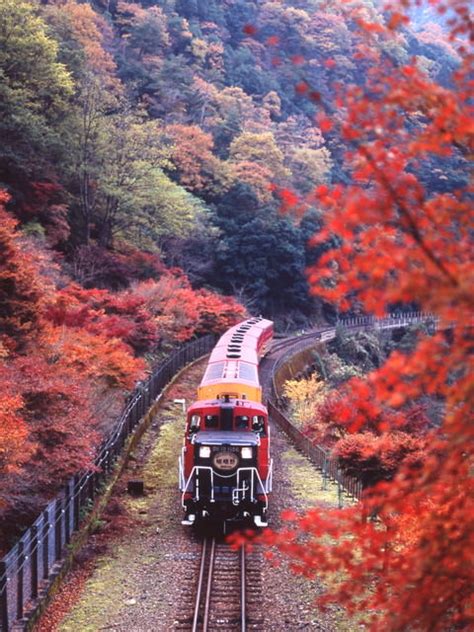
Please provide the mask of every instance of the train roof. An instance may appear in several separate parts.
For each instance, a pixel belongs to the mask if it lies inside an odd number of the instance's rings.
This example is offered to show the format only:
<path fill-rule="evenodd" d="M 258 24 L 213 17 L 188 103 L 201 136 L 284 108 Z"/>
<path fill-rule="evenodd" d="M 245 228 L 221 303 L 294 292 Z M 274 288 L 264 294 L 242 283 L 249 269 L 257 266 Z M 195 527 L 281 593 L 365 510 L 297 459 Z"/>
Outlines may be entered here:
<path fill-rule="evenodd" d="M 227 406 L 232 405 L 236 407 L 241 407 L 259 411 L 265 413 L 266 413 L 266 407 L 261 403 L 240 398 L 236 399 L 232 399 L 228 402 L 225 402 L 221 399 L 212 398 L 212 399 L 197 400 L 190 405 L 188 409 L 188 414 L 200 409 L 221 406 L 224 402 Z"/>
<path fill-rule="evenodd" d="M 251 327 L 254 328 L 264 330 L 273 325 L 273 322 L 260 316 L 256 317 L 251 317 L 246 320 L 239 323 L 228 330 L 228 332 L 246 327 L 247 328 Z"/>
<path fill-rule="evenodd" d="M 217 346 L 213 350 L 209 359 L 209 365 L 218 362 L 224 362 L 230 360 L 240 360 L 247 363 L 258 365 L 258 355 L 256 349 L 251 345 L 243 344 L 237 348 L 237 347 L 227 345 Z"/>
<path fill-rule="evenodd" d="M 230 359 L 244 359 L 243 354 L 247 356 L 245 359 L 249 363 L 255 361 L 249 355 L 252 350 L 255 352 L 255 359 L 258 364 L 258 358 L 256 355 L 259 349 L 261 339 L 272 332 L 273 328 L 273 322 L 261 317 L 254 317 L 242 322 L 228 330 L 219 340 L 214 350 L 211 355 L 210 362 L 224 359 L 223 355 Z"/>
<path fill-rule="evenodd" d="M 259 386 L 258 367 L 257 363 L 252 363 L 239 360 L 223 360 L 225 361 L 209 363 L 202 379 L 200 386 L 216 383 L 240 383 Z"/>
<path fill-rule="evenodd" d="M 221 395 L 226 393 L 243 395 L 252 400 L 261 400 L 261 390 L 258 373 L 259 356 L 267 343 L 271 338 L 273 333 L 273 322 L 260 317 L 248 319 L 231 328 L 221 337 L 212 352 L 205 372 L 198 388 L 198 397 L 209 397 Z"/>

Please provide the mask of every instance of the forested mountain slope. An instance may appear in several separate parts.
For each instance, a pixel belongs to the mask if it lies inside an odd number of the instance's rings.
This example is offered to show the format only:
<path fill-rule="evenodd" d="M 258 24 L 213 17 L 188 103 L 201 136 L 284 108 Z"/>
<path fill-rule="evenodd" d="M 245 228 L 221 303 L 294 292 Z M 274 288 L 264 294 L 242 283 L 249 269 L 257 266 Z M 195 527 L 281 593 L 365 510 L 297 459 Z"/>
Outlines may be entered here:
<path fill-rule="evenodd" d="M 386 362 L 338 391 L 327 416 L 337 417 L 349 435 L 368 425 L 381 436 L 404 423 L 409 405 L 428 395 L 441 401 L 444 415 L 426 441 L 426 460 L 398 471 L 363 504 L 344 513 L 293 518 L 303 537 L 299 546 L 291 532 L 272 538 L 306 573 L 341 570 L 345 578 L 327 598 L 373 615 L 377 629 L 468 629 L 472 622 L 472 583 L 466 552 L 472 550 L 472 496 L 468 487 L 472 473 L 472 369 L 469 365 L 472 263 L 467 163 L 472 157 L 470 18 L 466 1 L 430 2 L 431 11 L 410 2 L 415 24 L 395 8 L 384 12 L 371 1 L 144 0 L 140 4 L 107 0 L 2 0 L 0 9 L 0 408 L 1 546 L 6 546 L 14 527 L 21 529 L 70 474 L 90 464 L 101 435 L 148 362 L 174 344 L 211 331 L 221 331 L 251 310 L 293 327 L 340 308 L 377 313 L 409 304 L 437 314 L 449 329 L 417 340 L 410 352 L 395 351 Z M 365 520 L 366 512 L 377 511 L 390 527 L 384 531 Z M 336 538 L 321 548 L 316 538 L 329 532 Z"/>
<path fill-rule="evenodd" d="M 69 273 L 89 286 L 123 288 L 131 280 L 114 271 L 133 249 L 159 254 L 166 263 L 182 267 L 196 287 L 203 284 L 238 295 L 250 308 L 272 315 L 309 315 L 315 306 L 309 297 L 303 268 L 315 253 L 309 253 L 305 241 L 318 227 L 318 204 L 310 204 L 300 225 L 276 213 L 288 189 L 305 195 L 325 182 L 347 182 L 350 177 L 342 162 L 348 141 L 320 127 L 325 103 L 331 103 L 340 85 L 360 84 L 373 63 L 356 28 L 356 15 L 378 24 L 385 20 L 372 2 L 252 2 L 240 0 L 127 2 L 107 1 L 84 2 L 56 0 L 33 2 L 7 0 L 2 5 L 2 70 L 4 74 L 1 133 L 4 143 L 0 151 L 1 180 L 13 197 L 10 207 L 27 229 L 64 254 Z M 446 83 L 459 60 L 456 53 L 432 22 L 417 32 L 408 29 L 389 45 L 375 36 L 371 45 L 394 64 L 404 64 L 413 54 L 434 80 Z M 434 190 L 450 189 L 462 177 L 459 156 L 452 156 L 449 173 L 435 161 L 423 166 L 425 182 Z"/>

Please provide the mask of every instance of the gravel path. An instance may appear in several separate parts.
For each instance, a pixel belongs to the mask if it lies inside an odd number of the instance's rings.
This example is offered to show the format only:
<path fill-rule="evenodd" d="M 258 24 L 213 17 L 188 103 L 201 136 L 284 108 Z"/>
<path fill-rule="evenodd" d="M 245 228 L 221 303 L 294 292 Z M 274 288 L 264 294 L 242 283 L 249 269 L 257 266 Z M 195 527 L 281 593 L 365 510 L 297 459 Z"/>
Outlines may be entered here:
<path fill-rule="evenodd" d="M 184 628 L 180 605 L 192 597 L 200 552 L 197 535 L 181 526 L 181 510 L 177 488 L 177 458 L 182 442 L 184 414 L 172 399 L 185 397 L 188 402 L 193 400 L 196 386 L 203 372 L 203 361 L 184 372 L 177 383 L 163 399 L 153 423 L 143 437 L 114 492 L 104 520 L 97 523 L 97 531 L 81 554 L 79 563 L 89 569 L 86 580 L 67 597 L 68 607 L 66 614 L 58 624 L 50 625 L 52 611 L 61 607 L 53 602 L 43 619 L 36 628 L 36 632 L 96 632 L 104 630 L 111 632 L 164 632 Z M 321 588 L 318 584 L 293 575 L 284 564 L 276 568 L 264 561 L 262 555 L 262 570 L 265 592 L 262 608 L 265 614 L 264 629 L 270 631 L 322 630 L 339 632 L 355 630 L 337 609 L 327 614 L 318 613 L 311 604 Z M 273 427 L 274 491 L 271 501 L 271 526 L 278 527 L 280 512 L 285 508 L 300 510 L 316 505 L 333 506 L 337 503 L 337 488 L 322 491 L 322 478 L 307 459 L 296 452 L 277 428 Z M 126 492 L 127 480 L 141 477 L 145 483 L 146 495 L 140 498 L 130 498 Z"/>

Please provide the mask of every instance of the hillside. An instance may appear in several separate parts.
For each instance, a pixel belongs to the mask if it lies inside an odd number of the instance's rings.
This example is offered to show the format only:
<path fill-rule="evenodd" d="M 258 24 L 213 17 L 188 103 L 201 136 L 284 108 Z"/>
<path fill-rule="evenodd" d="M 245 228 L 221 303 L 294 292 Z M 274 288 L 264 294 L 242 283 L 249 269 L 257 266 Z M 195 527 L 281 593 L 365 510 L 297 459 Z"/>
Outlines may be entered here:
<path fill-rule="evenodd" d="M 366 21 L 384 22 L 372 1 L 361 4 L 321 3 L 312 0 L 281 3 L 237 1 L 81 2 L 59 0 L 39 3 L 9 0 L 3 4 L 4 30 L 11 23 L 24 25 L 13 40 L 3 35 L 6 80 L 2 111 L 1 181 L 12 197 L 9 210 L 17 216 L 26 232 L 62 256 L 62 265 L 73 279 L 89 287 L 119 289 L 152 271 L 131 270 L 136 251 L 157 254 L 165 264 L 182 268 L 195 288 L 205 286 L 236 295 L 249 308 L 289 322 L 308 318 L 318 306 L 310 297 L 303 268 L 315 258 L 305 242 L 320 226 L 320 207 L 314 200 L 307 203 L 304 218 L 296 222 L 277 213 L 281 204 L 288 200 L 287 190 L 306 196 L 318 185 L 350 181 L 343 157 L 350 144 L 336 133 L 321 129 L 320 122 L 340 85 L 361 85 L 374 60 L 364 53 L 364 43 L 355 26 L 361 12 Z M 460 57 L 432 22 L 417 31 L 405 30 L 390 45 L 374 36 L 372 45 L 379 55 L 399 66 L 414 56 L 435 82 L 447 83 Z M 448 190 L 463 183 L 462 157 L 451 157 L 449 172 L 435 156 L 423 166 L 421 177 L 431 190 Z"/>
<path fill-rule="evenodd" d="M 465 557 L 471 548 L 472 398 L 471 330 L 472 316 L 472 187 L 468 177 L 473 145 L 472 106 L 473 21 L 466 0 L 384 3 L 367 0 L 141 0 L 3 0 L 0 4 L 0 391 L 0 547 L 6 548 L 71 474 L 91 466 L 95 449 L 136 382 L 175 345 L 210 332 L 222 332 L 250 312 L 274 319 L 279 330 L 295 330 L 336 319 L 341 312 L 378 315 L 408 308 L 433 313 L 442 325 L 436 334 L 421 332 L 409 348 L 392 348 L 362 373 L 342 367 L 344 376 L 321 415 L 348 435 L 347 453 L 368 451 L 350 436 L 369 427 L 386 449 L 386 435 L 406 423 L 407 413 L 426 397 L 438 403 L 435 428 L 425 420 L 422 454 L 405 467 L 394 457 L 383 481 L 354 512 L 293 518 L 304 539 L 287 548 L 288 533 L 268 539 L 294 557 L 302 572 L 342 570 L 347 578 L 327 598 L 350 609 L 381 612 L 382 629 L 464 629 L 472 625 Z M 305 540 L 329 531 L 336 537 L 332 547 L 314 544 L 314 555 L 306 556 Z M 384 534 L 364 518 L 375 511 L 390 525 Z M 366 600 L 364 581 L 378 577 L 377 590 Z M 364 553 L 352 559 L 347 541 Z M 317 437 L 318 411 L 310 419 Z"/>

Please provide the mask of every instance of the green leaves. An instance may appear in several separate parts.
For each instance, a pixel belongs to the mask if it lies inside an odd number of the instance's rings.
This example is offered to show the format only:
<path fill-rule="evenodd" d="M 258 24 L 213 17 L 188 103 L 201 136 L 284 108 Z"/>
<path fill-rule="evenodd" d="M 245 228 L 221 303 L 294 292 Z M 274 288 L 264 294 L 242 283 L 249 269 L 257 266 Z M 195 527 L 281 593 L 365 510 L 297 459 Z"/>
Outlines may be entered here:
<path fill-rule="evenodd" d="M 54 151 L 54 147 L 60 144 L 59 133 L 59 124 L 66 111 L 74 86 L 70 74 L 62 63 L 58 63 L 58 44 L 47 35 L 45 22 L 36 15 L 31 4 L 21 0 L 5 0 L 0 5 L 0 134 L 2 141 L 0 148 L 0 178 L 13 187 L 18 178 L 39 170 L 49 159 L 48 152 Z"/>

